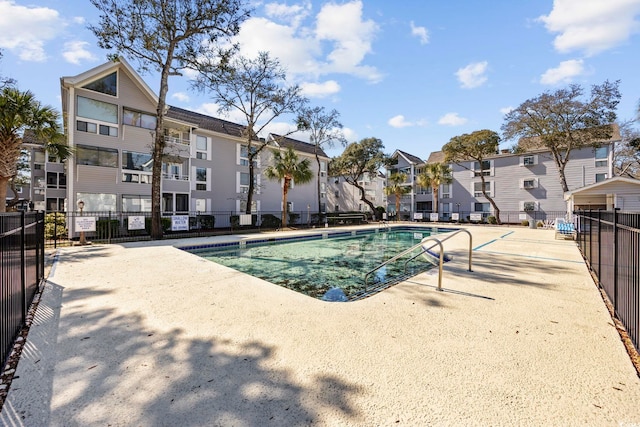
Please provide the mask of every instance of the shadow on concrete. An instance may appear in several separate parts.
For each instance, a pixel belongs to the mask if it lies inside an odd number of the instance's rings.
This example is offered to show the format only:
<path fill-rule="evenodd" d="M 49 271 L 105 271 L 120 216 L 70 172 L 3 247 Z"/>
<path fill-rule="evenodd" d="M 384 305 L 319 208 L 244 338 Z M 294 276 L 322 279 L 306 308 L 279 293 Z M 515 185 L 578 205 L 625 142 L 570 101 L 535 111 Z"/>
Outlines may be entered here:
<path fill-rule="evenodd" d="M 207 331 L 202 338 L 195 338 L 181 329 L 157 330 L 144 327 L 145 317 L 143 313 L 123 314 L 112 307 L 90 311 L 78 302 L 101 296 L 102 292 L 66 290 L 54 283 L 48 283 L 48 294 L 38 311 L 38 326 L 29 337 L 27 356 L 29 373 L 9 393 L 9 401 L 0 419 L 4 425 L 20 426 L 43 425 L 173 425 L 194 425 L 293 426 L 321 423 L 320 413 L 331 413 L 350 424 L 363 423 L 364 415 L 351 402 L 352 397 L 362 392 L 360 387 L 331 376 L 301 379 L 288 370 L 280 367 L 276 347 L 256 340 L 240 341 L 219 338 L 215 331 Z M 59 315 L 63 301 L 65 305 L 64 316 Z M 29 378 L 37 370 L 36 383 Z"/>

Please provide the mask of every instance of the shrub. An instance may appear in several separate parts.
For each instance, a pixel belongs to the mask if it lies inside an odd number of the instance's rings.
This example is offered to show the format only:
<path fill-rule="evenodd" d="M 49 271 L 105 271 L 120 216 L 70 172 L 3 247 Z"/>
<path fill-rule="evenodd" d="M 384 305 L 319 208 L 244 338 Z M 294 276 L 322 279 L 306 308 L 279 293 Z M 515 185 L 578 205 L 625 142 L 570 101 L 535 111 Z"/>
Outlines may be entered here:
<path fill-rule="evenodd" d="M 198 225 L 203 229 L 214 229 L 215 225 L 215 216 L 213 215 L 198 215 L 196 216 Z"/>
<path fill-rule="evenodd" d="M 537 222 L 537 227 L 539 228 L 543 228 L 544 226 L 544 222 L 540 221 Z"/>
<path fill-rule="evenodd" d="M 66 227 L 66 216 L 64 213 L 54 212 L 45 215 L 45 239 L 57 239 L 66 238 L 68 234 L 68 231 Z"/>
<path fill-rule="evenodd" d="M 164 233 L 165 232 L 170 231 L 171 227 L 171 218 L 169 217 L 161 217 L 161 227 Z M 151 217 L 146 217 L 145 220 L 145 229 L 148 234 L 150 234 L 151 230 Z"/>
<path fill-rule="evenodd" d="M 96 221 L 96 232 L 97 238 L 101 239 L 105 239 L 109 237 L 118 237 L 119 227 L 120 224 L 118 219 L 101 219 Z"/>
<path fill-rule="evenodd" d="M 299 217 L 300 219 L 300 213 L 288 212 L 288 224 L 297 224 Z"/>
<path fill-rule="evenodd" d="M 272 214 L 263 214 L 262 217 L 261 227 L 263 228 L 267 228 L 272 229 L 278 228 L 281 226 L 281 222 L 280 218 Z"/>
<path fill-rule="evenodd" d="M 488 216 L 487 218 L 487 222 L 490 224 L 497 224 L 497 218 L 494 216 Z"/>
<path fill-rule="evenodd" d="M 522 220 L 521 223 L 521 225 L 526 227 L 529 226 L 529 221 L 527 220 Z"/>

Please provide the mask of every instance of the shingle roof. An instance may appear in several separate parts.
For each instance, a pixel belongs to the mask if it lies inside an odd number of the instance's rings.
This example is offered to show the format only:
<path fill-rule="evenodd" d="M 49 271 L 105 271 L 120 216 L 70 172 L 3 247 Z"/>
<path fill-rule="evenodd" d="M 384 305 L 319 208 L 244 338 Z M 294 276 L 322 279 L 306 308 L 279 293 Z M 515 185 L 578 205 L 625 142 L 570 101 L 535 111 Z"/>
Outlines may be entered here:
<path fill-rule="evenodd" d="M 242 133 L 245 128 L 245 126 L 202 114 L 177 107 L 170 106 L 166 114 L 167 117 L 197 125 L 199 128 L 212 131 L 226 134 L 231 136 L 242 137 Z"/>
<path fill-rule="evenodd" d="M 549 150 L 542 142 L 540 137 L 530 137 L 528 138 L 522 138 L 518 141 L 517 146 L 520 151 L 526 152 L 530 151 Z M 618 124 L 612 124 L 612 136 L 608 140 L 604 141 L 597 141 L 600 142 L 613 142 L 621 140 L 620 130 Z"/>
<path fill-rule="evenodd" d="M 445 154 L 441 151 L 438 151 L 430 153 L 429 157 L 426 163 L 428 164 L 437 163 L 443 163 L 445 159 Z"/>
<path fill-rule="evenodd" d="M 397 152 L 402 154 L 405 158 L 411 162 L 416 164 L 420 164 L 424 162 L 421 158 L 405 152 L 401 150 L 396 150 Z"/>
<path fill-rule="evenodd" d="M 272 133 L 270 138 L 280 146 L 286 148 L 291 147 L 295 150 L 304 153 L 315 154 L 315 146 L 312 144 L 293 139 L 288 137 L 275 134 Z M 321 157 L 328 157 L 326 153 L 320 148 L 318 150 L 318 155 Z"/>

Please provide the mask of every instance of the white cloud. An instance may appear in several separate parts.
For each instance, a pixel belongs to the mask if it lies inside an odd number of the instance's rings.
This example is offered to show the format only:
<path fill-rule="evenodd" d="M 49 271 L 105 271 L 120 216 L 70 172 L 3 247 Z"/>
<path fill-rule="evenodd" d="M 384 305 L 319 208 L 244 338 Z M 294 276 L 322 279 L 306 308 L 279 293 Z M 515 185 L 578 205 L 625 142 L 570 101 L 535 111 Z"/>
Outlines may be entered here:
<path fill-rule="evenodd" d="M 561 62 L 558 67 L 549 69 L 541 76 L 540 81 L 541 84 L 552 85 L 559 83 L 570 83 L 574 77 L 578 76 L 584 73 L 583 60 L 569 60 Z"/>
<path fill-rule="evenodd" d="M 85 47 L 89 46 L 89 42 L 80 41 L 73 41 L 64 43 L 63 53 L 63 57 L 69 62 L 73 64 L 79 65 L 83 61 L 96 61 L 96 56 Z"/>
<path fill-rule="evenodd" d="M 0 48 L 4 48 L 18 55 L 21 60 L 43 62 L 47 57 L 44 46 L 46 42 L 55 38 L 63 31 L 65 24 L 56 10 L 44 7 L 28 7 L 17 5 L 11 0 L 0 0 L 0 38 Z"/>
<path fill-rule="evenodd" d="M 325 75 L 335 73 L 351 75 L 376 83 L 382 79 L 382 74 L 374 67 L 363 64 L 365 57 L 372 53 L 372 43 L 379 27 L 373 20 L 364 20 L 362 14 L 362 0 L 353 0 L 344 4 L 326 3 L 314 17 L 310 16 L 311 4 L 305 1 L 300 7 L 270 3 L 265 6 L 266 17 L 253 17 L 244 22 L 240 32 L 234 41 L 239 43 L 242 55 L 254 57 L 261 51 L 268 51 L 273 58 L 277 58 L 286 70 L 288 75 L 298 82 L 306 80 L 314 81 Z M 302 26 L 301 19 L 306 19 Z M 315 25 L 311 20 L 315 18 Z"/>
<path fill-rule="evenodd" d="M 487 80 L 486 73 L 488 65 L 487 60 L 482 62 L 472 63 L 463 68 L 458 69 L 455 74 L 457 76 L 462 88 L 469 88 L 467 89 L 478 87 L 485 83 Z"/>
<path fill-rule="evenodd" d="M 187 102 L 191 99 L 190 98 L 187 93 L 181 92 L 176 92 L 171 95 L 171 98 L 176 99 L 181 102 Z"/>
<path fill-rule="evenodd" d="M 300 86 L 302 91 L 302 95 L 312 98 L 323 98 L 338 93 L 341 89 L 340 85 L 334 80 L 329 80 L 322 83 L 302 83 Z"/>
<path fill-rule="evenodd" d="M 373 82 L 381 81 L 382 75 L 373 67 L 360 64 L 366 55 L 372 52 L 372 43 L 379 28 L 373 20 L 363 20 L 362 12 L 363 4 L 361 0 L 357 0 L 340 5 L 332 3 L 325 4 L 317 15 L 315 35 L 320 42 L 329 42 L 333 43 L 333 49 L 327 56 L 328 62 L 325 66 L 325 72 L 335 72 L 355 75 Z"/>
<path fill-rule="evenodd" d="M 447 113 L 438 120 L 438 124 L 442 125 L 451 126 L 460 126 L 465 124 L 469 121 L 467 119 L 459 116 L 458 113 Z"/>
<path fill-rule="evenodd" d="M 242 125 L 247 123 L 246 118 L 243 113 L 236 109 L 233 109 L 228 112 L 224 113 L 219 111 L 219 105 L 215 103 L 203 103 L 198 107 L 192 110 L 196 112 L 210 116 L 218 118 Z M 192 109 L 188 107 L 183 107 L 186 108 L 191 110 Z"/>
<path fill-rule="evenodd" d="M 400 128 L 413 126 L 413 123 L 407 121 L 403 115 L 397 115 L 388 120 L 388 124 L 393 127 L 396 128 Z"/>
<path fill-rule="evenodd" d="M 606 50 L 616 46 L 628 39 L 632 34 L 638 32 L 640 25 L 635 18 L 640 12 L 640 2 L 636 0 L 554 0 L 553 9 L 548 15 L 539 16 L 538 20 L 543 22 L 550 33 L 559 33 L 554 40 L 554 46 L 557 51 L 564 53 L 576 50 L 583 51 L 589 56 Z"/>
<path fill-rule="evenodd" d="M 507 106 L 509 107 L 504 107 L 499 110 L 503 115 L 505 115 L 509 113 L 514 110 L 514 107 L 512 106 Z"/>
<path fill-rule="evenodd" d="M 419 38 L 422 45 L 427 44 L 429 41 L 429 36 L 428 31 L 425 27 L 419 26 L 415 26 L 414 22 L 412 20 L 410 23 L 411 30 L 411 34 Z"/>

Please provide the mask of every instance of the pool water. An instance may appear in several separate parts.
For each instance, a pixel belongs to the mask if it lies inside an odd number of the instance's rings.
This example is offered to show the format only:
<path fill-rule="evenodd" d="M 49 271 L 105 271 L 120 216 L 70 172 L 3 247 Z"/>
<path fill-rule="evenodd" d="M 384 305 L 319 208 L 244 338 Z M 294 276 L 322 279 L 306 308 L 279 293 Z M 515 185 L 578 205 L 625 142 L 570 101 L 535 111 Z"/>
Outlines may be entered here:
<path fill-rule="evenodd" d="M 348 299 L 355 299 L 363 296 L 365 289 L 364 281 L 366 273 L 387 260 L 416 244 L 431 234 L 431 230 L 421 228 L 408 231 L 391 231 L 352 235 L 341 237 L 319 238 L 311 240 L 288 241 L 284 243 L 277 242 L 247 246 L 245 247 L 192 249 L 188 251 L 209 260 L 316 298 L 322 298 L 330 288 L 340 288 Z M 420 252 L 417 250 L 397 261 L 389 264 L 372 274 L 367 281 L 367 293 L 385 288 L 392 284 L 431 268 L 436 264 L 427 257 L 419 257 L 409 263 L 407 273 L 404 270 L 404 261 Z"/>

